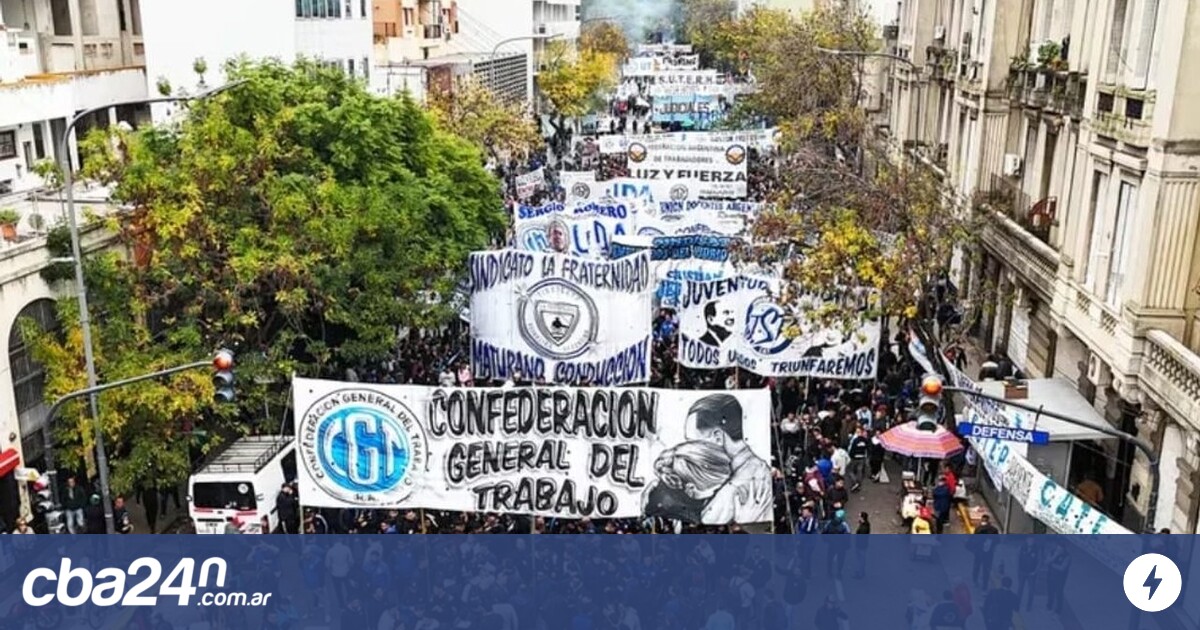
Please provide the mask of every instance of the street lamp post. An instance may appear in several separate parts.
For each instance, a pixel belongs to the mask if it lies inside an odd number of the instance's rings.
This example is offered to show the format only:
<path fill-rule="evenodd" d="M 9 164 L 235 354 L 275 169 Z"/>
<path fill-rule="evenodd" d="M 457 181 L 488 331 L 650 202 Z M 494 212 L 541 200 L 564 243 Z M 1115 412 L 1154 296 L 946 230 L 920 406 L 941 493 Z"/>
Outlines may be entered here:
<path fill-rule="evenodd" d="M 506 44 L 522 41 L 541 40 L 553 40 L 561 38 L 561 34 L 546 35 L 540 34 L 535 35 L 521 36 L 506 39 L 501 41 L 495 45 L 491 52 L 489 70 L 489 87 L 494 93 L 499 94 L 495 81 L 496 70 L 495 66 L 497 53 L 500 48 Z"/>
<path fill-rule="evenodd" d="M 71 132 L 78 122 L 94 113 L 115 107 L 186 101 L 205 99 L 246 82 L 242 80 L 229 83 L 194 95 L 161 97 L 120 102 L 85 110 L 74 116 L 65 127 L 58 147 L 59 155 L 64 162 L 63 175 L 66 194 L 67 213 L 76 283 L 76 292 L 80 313 L 80 322 L 88 387 L 92 392 L 88 395 L 96 447 L 96 464 L 102 496 L 107 534 L 113 534 L 115 530 L 108 475 L 108 463 L 98 411 L 97 388 L 98 381 L 96 372 L 90 324 L 90 317 L 84 273 L 80 233 L 74 205 L 73 174 L 73 162 L 69 153 Z"/>
<path fill-rule="evenodd" d="M 817 46 L 817 51 L 831 56 L 861 58 L 883 58 L 904 64 L 914 73 L 918 72 L 919 67 L 909 59 L 901 56 L 887 53 L 822 48 Z M 915 141 L 919 142 L 923 135 L 922 104 L 922 97 L 914 95 L 914 99 L 916 103 L 916 117 L 917 121 Z M 912 82 L 914 93 L 919 92 L 919 82 Z"/>

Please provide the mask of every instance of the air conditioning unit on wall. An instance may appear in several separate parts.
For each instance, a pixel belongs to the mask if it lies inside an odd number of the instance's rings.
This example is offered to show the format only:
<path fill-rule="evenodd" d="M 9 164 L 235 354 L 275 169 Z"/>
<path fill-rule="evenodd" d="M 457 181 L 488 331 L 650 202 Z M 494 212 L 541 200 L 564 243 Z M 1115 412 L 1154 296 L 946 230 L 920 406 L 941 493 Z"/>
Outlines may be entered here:
<path fill-rule="evenodd" d="M 1021 173 L 1022 159 L 1018 154 L 1005 154 L 1003 160 L 1003 174 L 1008 177 L 1019 177 Z"/>
<path fill-rule="evenodd" d="M 1092 353 L 1089 356 L 1087 366 L 1087 380 L 1097 387 L 1106 387 L 1111 384 L 1111 372 L 1106 364 L 1096 354 Z"/>

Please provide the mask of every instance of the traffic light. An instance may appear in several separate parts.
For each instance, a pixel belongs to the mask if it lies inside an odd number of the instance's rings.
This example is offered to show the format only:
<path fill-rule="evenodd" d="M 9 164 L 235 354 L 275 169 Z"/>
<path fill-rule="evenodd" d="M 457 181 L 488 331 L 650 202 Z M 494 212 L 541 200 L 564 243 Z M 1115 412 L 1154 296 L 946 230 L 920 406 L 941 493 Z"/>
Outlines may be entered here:
<path fill-rule="evenodd" d="M 221 349 L 214 355 L 213 362 L 214 403 L 232 403 L 235 398 L 234 382 L 235 382 L 233 370 L 234 364 L 234 356 L 231 350 Z"/>
<path fill-rule="evenodd" d="M 939 376 L 931 374 L 925 376 L 922 381 L 920 391 L 920 398 L 917 413 L 917 428 L 926 431 L 935 431 L 939 424 L 943 383 Z"/>

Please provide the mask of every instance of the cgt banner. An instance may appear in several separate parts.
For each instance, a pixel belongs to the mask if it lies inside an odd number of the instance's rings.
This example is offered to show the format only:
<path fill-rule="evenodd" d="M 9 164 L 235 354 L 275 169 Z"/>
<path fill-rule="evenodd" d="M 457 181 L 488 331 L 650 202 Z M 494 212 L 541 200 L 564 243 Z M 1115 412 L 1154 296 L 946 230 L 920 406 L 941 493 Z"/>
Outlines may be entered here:
<path fill-rule="evenodd" d="M 551 383 L 611 386 L 649 382 L 651 329 L 649 317 L 655 285 L 648 254 L 643 253 L 612 261 L 594 261 L 563 255 L 509 250 L 471 253 L 468 275 L 471 300 L 471 362 L 477 380 L 509 379 Z"/>
<path fill-rule="evenodd" d="M 738 366 L 765 377 L 798 376 L 840 379 L 869 379 L 875 377 L 878 364 L 877 355 L 881 334 L 879 320 L 865 320 L 857 330 L 848 333 L 809 322 L 803 313 L 819 309 L 829 301 L 844 298 L 811 294 L 803 296 L 797 308 L 783 308 L 775 300 L 777 280 L 742 275 L 705 282 L 684 282 L 680 298 L 680 329 L 679 360 L 684 367 L 718 369 Z M 846 305 L 866 311 L 866 300 Z"/>
<path fill-rule="evenodd" d="M 628 388 L 445 388 L 399 385 L 377 385 L 296 378 L 293 384 L 299 422 L 296 439 L 301 465 L 300 492 L 306 506 L 379 509 L 412 508 L 584 518 L 657 516 L 704 524 L 769 522 L 772 512 L 769 430 L 771 403 L 768 389 L 716 392 Z"/>
<path fill-rule="evenodd" d="M 679 182 L 695 190 L 694 195 L 701 197 L 732 198 L 744 198 L 747 193 L 747 164 L 748 152 L 745 144 L 706 141 L 699 138 L 704 134 L 689 134 L 689 140 L 685 142 L 654 136 L 642 136 L 628 143 L 627 152 L 630 176 L 636 179 Z"/>

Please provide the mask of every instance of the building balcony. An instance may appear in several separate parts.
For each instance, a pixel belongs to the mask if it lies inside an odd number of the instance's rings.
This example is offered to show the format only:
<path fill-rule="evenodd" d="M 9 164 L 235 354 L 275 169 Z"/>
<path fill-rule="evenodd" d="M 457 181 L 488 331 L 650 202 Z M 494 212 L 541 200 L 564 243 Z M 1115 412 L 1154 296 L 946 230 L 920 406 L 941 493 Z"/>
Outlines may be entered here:
<path fill-rule="evenodd" d="M 425 24 L 422 28 L 423 39 L 428 40 L 442 40 L 445 34 L 445 30 L 442 24 L 437 23 L 435 24 Z"/>
<path fill-rule="evenodd" d="M 1200 431 L 1200 358 L 1181 343 L 1164 331 L 1153 329 L 1146 332 L 1145 343 L 1138 376 L 1140 387 L 1162 408 L 1169 411 L 1172 416 L 1192 422 L 1192 430 Z"/>
<path fill-rule="evenodd" d="M 1027 108 L 1044 110 L 1049 113 L 1065 114 L 1077 119 L 1081 117 L 1087 85 L 1086 74 L 1042 67 L 1032 68 L 1011 67 L 1007 81 L 1007 92 L 1009 98 Z"/>
<path fill-rule="evenodd" d="M 984 220 L 984 227 L 981 233 L 982 242 L 996 257 L 1004 261 L 1018 273 L 1026 284 L 1040 293 L 1048 300 L 1052 298 L 1060 255 L 1045 242 L 1054 219 L 1057 202 L 1053 197 L 1030 204 L 1028 196 L 1002 178 L 994 176 L 992 188 L 975 206 Z"/>
<path fill-rule="evenodd" d="M 71 117 L 77 111 L 106 104 L 146 98 L 147 90 L 144 68 L 129 68 L 112 70 L 33 75 L 15 83 L 0 84 L 0 128 L 35 121 Z"/>

